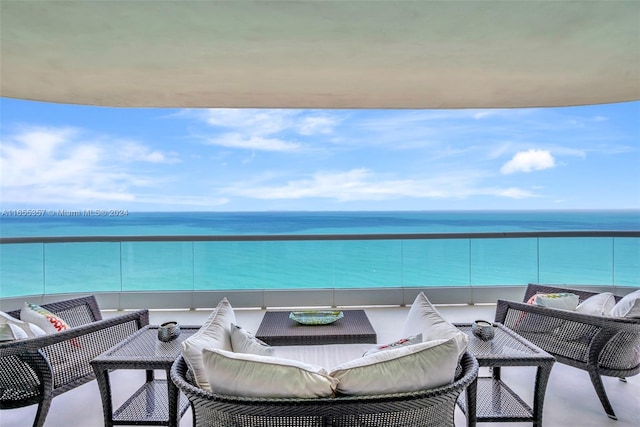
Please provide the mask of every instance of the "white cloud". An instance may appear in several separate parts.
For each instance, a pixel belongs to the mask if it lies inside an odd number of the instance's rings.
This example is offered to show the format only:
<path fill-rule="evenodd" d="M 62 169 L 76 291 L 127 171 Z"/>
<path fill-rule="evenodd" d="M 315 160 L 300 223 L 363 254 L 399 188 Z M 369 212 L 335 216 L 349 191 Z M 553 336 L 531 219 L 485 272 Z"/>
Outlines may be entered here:
<path fill-rule="evenodd" d="M 165 153 L 158 150 L 153 150 L 147 147 L 134 142 L 124 142 L 119 145 L 116 155 L 123 160 L 133 162 L 137 161 L 153 163 L 161 163 L 172 164 L 181 162 L 181 160 L 176 152 Z"/>
<path fill-rule="evenodd" d="M 502 166 L 501 171 L 504 174 L 510 174 L 518 172 L 530 172 L 536 170 L 542 170 L 555 167 L 555 159 L 548 150 L 533 150 L 522 151 L 515 154 L 513 158 Z"/>
<path fill-rule="evenodd" d="M 3 137 L 0 147 L 0 185 L 3 203 L 16 203 L 31 204 L 35 203 L 90 204 L 98 202 L 122 202 L 135 200 L 134 188 L 156 185 L 156 181 L 139 173 L 126 166 L 131 162 L 170 162 L 177 158 L 175 154 L 167 155 L 157 150 L 151 150 L 137 143 L 126 143 L 91 139 L 78 130 L 65 128 L 33 128 L 25 129 L 16 134 Z"/>
<path fill-rule="evenodd" d="M 295 151 L 300 149 L 301 145 L 297 143 L 288 142 L 275 138 L 268 138 L 261 136 L 251 136 L 235 133 L 222 135 L 217 138 L 210 138 L 207 142 L 211 145 L 216 145 L 233 148 L 239 148 L 266 151 Z"/>
<path fill-rule="evenodd" d="M 223 190 L 224 192 L 238 196 L 260 199 L 282 199 L 327 198 L 343 202 L 348 201 L 364 200 L 377 201 L 403 198 L 442 199 L 450 198 L 457 199 L 478 195 L 512 198 L 534 197 L 533 193 L 515 188 L 487 188 L 477 185 L 479 177 L 473 174 L 448 174 L 434 177 L 418 179 L 406 178 L 399 179 L 385 175 L 378 175 L 367 169 L 361 168 L 347 171 L 317 172 L 312 175 L 283 183 L 267 183 L 256 180 L 238 183 Z M 264 181 L 270 181 L 279 177 L 271 175 L 265 177 Z"/>

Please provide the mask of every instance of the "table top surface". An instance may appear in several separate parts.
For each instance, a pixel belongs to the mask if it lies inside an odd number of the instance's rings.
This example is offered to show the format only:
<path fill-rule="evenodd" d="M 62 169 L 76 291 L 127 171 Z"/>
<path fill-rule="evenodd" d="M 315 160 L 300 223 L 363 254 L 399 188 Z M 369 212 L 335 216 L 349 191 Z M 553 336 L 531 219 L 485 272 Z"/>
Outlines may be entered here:
<path fill-rule="evenodd" d="M 353 343 L 377 343 L 377 336 L 364 310 L 342 310 L 345 317 L 327 325 L 306 325 L 300 324 L 289 318 L 290 311 L 267 311 L 255 336 L 271 345 L 299 345 Z"/>
<path fill-rule="evenodd" d="M 537 365 L 545 363 L 552 363 L 556 359 L 551 355 L 515 332 L 499 323 L 494 323 L 494 328 L 495 334 L 494 338 L 488 341 L 484 341 L 476 337 L 472 332 L 472 327 L 470 323 L 457 323 L 453 325 L 469 336 L 469 340 L 468 349 L 477 359 L 481 366 L 530 365 Z"/>
<path fill-rule="evenodd" d="M 142 328 L 115 346 L 95 358 L 92 362 L 93 364 L 104 365 L 133 364 L 138 363 L 142 366 L 146 364 L 157 366 L 169 367 L 181 353 L 183 341 L 198 331 L 200 327 L 191 325 L 184 326 L 180 325 L 181 333 L 177 338 L 169 342 L 163 342 L 158 339 L 158 325 L 151 325 Z"/>

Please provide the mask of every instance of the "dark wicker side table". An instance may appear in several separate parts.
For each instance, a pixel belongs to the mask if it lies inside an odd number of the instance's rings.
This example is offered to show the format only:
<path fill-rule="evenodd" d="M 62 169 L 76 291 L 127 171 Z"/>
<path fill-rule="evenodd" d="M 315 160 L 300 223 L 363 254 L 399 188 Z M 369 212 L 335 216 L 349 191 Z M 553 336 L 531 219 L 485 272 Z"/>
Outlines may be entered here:
<path fill-rule="evenodd" d="M 181 333 L 178 338 L 167 343 L 159 341 L 157 337 L 157 326 L 146 326 L 122 342 L 94 359 L 91 364 L 95 373 L 102 399 L 105 427 L 117 425 L 163 425 L 171 427 L 178 427 L 180 419 L 189 407 L 189 401 L 178 389 L 169 378 L 171 366 L 181 352 L 181 343 L 198 330 L 199 326 L 181 326 Z M 118 369 L 146 369 L 146 381 L 121 407 L 113 411 L 109 371 Z M 154 370 L 165 370 L 167 379 L 155 379 Z"/>
<path fill-rule="evenodd" d="M 458 400 L 458 405 L 466 415 L 468 427 L 475 426 L 477 422 L 532 422 L 534 427 L 542 427 L 543 402 L 549 377 L 555 358 L 532 343 L 501 324 L 495 323 L 495 337 L 489 341 L 483 341 L 473 335 L 470 324 L 455 324 L 455 326 L 469 336 L 469 345 L 468 349 L 477 359 L 480 367 L 491 367 L 492 373 L 491 377 L 480 377 L 467 387 L 466 394 L 462 394 Z M 519 366 L 537 366 L 534 395 L 533 408 L 526 403 L 506 384 L 501 379 L 501 367 L 516 367 Z"/>
<path fill-rule="evenodd" d="M 259 339 L 272 346 L 301 345 L 345 344 L 356 343 L 377 343 L 377 336 L 364 310 L 343 310 L 344 317 L 334 323 L 326 325 L 302 325 L 289 318 L 290 311 L 267 311 L 255 335 Z"/>

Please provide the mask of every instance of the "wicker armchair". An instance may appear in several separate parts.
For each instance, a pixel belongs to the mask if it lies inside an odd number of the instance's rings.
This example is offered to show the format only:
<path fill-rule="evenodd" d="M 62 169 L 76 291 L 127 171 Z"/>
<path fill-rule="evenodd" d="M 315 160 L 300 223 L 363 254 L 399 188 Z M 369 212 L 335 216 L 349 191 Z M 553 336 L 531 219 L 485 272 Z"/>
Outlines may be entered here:
<path fill-rule="evenodd" d="M 41 305 L 45 308 L 63 318 L 72 328 L 65 331 L 34 338 L 5 342 L 0 344 L 0 409 L 11 409 L 37 404 L 38 408 L 33 427 L 43 427 L 52 399 L 56 396 L 81 385 L 95 378 L 95 374 L 89 362 L 97 356 L 148 323 L 148 310 L 140 310 L 103 320 L 94 295 L 80 298 Z M 7 313 L 16 318 L 20 317 L 20 309 Z"/>
<path fill-rule="evenodd" d="M 478 361 L 468 352 L 463 355 L 454 383 L 445 386 L 425 391 L 368 396 L 339 396 L 332 398 L 295 399 L 291 398 L 249 398 L 214 394 L 203 390 L 192 384 L 190 372 L 181 355 L 173 365 L 171 371 L 171 380 L 189 397 L 194 413 L 194 427 L 206 427 L 215 425 L 221 427 L 268 427 L 272 426 L 303 427 L 376 427 L 380 426 L 391 427 L 409 426 L 416 427 L 439 427 L 454 426 L 454 413 L 456 401 L 460 393 L 478 376 Z"/>
<path fill-rule="evenodd" d="M 640 319 L 606 317 L 550 308 L 518 302 L 498 300 L 495 320 L 507 326 L 554 356 L 558 362 L 587 371 L 597 394 L 609 418 L 617 419 L 604 387 L 601 376 L 617 377 L 621 379 L 638 374 L 640 370 Z M 530 297 L 538 293 L 570 292 L 579 296 L 580 302 L 597 293 L 580 290 L 535 284 L 529 284 L 523 300 L 528 301 Z M 616 296 L 616 302 L 623 297 Z"/>

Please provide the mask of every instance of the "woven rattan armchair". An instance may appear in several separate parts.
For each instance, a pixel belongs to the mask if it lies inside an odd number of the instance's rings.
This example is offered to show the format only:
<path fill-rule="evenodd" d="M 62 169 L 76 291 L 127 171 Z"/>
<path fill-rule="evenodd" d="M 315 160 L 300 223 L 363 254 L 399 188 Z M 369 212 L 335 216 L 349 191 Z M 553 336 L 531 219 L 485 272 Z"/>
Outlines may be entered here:
<path fill-rule="evenodd" d="M 54 397 L 81 385 L 95 378 L 95 373 L 88 362 L 148 323 L 148 310 L 138 310 L 103 320 L 95 296 L 88 296 L 79 298 L 45 304 L 41 306 L 62 318 L 72 327 L 68 330 L 39 337 L 6 342 L 0 344 L 0 409 L 12 409 L 37 404 L 38 408 L 33 427 L 43 427 L 51 402 Z M 20 309 L 7 313 L 16 318 L 20 318 Z"/>
<path fill-rule="evenodd" d="M 640 370 L 640 319 L 628 318 L 616 318 L 556 309 L 512 301 L 498 300 L 495 320 L 510 328 L 554 356 L 558 362 L 587 371 L 605 411 L 610 418 L 617 419 L 604 387 L 601 376 L 617 377 L 621 379 L 638 374 Z M 549 293 L 566 292 L 577 294 L 581 302 L 597 293 L 587 291 L 547 285 L 529 284 L 523 300 L 528 301 L 530 297 L 538 293 Z M 616 302 L 623 297 L 617 296 Z"/>
<path fill-rule="evenodd" d="M 267 427 L 276 426 L 299 427 L 377 427 L 381 426 L 390 427 L 408 426 L 417 427 L 439 427 L 454 426 L 454 413 L 456 401 L 460 393 L 478 376 L 478 361 L 468 352 L 463 355 L 454 383 L 446 386 L 424 391 L 367 396 L 339 396 L 335 397 L 299 399 L 291 398 L 249 398 L 215 394 L 205 391 L 194 385 L 184 359 L 180 356 L 173 365 L 171 371 L 171 380 L 188 396 L 193 409 L 194 427 L 207 427 L 211 426 L 226 427 Z"/>

